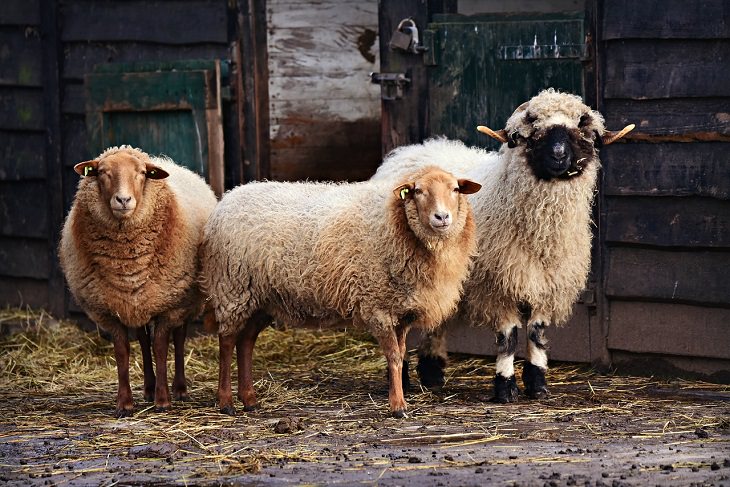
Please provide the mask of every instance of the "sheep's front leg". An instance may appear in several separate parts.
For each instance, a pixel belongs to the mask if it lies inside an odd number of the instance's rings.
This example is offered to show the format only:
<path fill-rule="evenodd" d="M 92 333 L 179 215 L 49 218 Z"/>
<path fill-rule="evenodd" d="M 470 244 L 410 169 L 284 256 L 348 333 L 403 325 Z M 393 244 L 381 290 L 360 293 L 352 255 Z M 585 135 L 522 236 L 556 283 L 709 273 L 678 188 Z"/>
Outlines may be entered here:
<path fill-rule="evenodd" d="M 156 323 L 154 335 L 154 351 L 156 366 L 156 376 L 154 412 L 163 412 L 171 408 L 171 404 L 168 385 L 167 370 L 167 360 L 169 343 L 170 327 L 161 323 Z"/>
<path fill-rule="evenodd" d="M 377 335 L 378 341 L 385 356 L 387 362 L 389 375 L 389 402 L 392 415 L 396 418 L 402 418 L 406 417 L 407 405 L 403 396 L 402 379 L 402 370 L 403 358 L 399 344 L 400 334 L 403 330 L 396 331 L 396 328 L 391 328 Z"/>
<path fill-rule="evenodd" d="M 409 365 L 406 346 L 406 339 L 410 326 L 408 325 L 399 325 L 403 327 L 402 331 L 396 329 L 396 332 L 398 339 L 399 352 L 403 358 L 402 363 L 402 371 L 401 375 L 402 389 L 405 394 L 410 388 Z M 387 373 L 388 379 L 390 382 L 390 371 L 388 367 Z"/>
<path fill-rule="evenodd" d="M 231 367 L 233 350 L 236 343 L 236 334 L 228 335 L 219 335 L 219 382 L 217 395 L 220 412 L 228 415 L 235 416 L 236 412 L 233 404 L 231 384 Z"/>
<path fill-rule="evenodd" d="M 244 404 L 244 411 L 253 411 L 258 407 L 257 400 L 253 386 L 252 359 L 255 343 L 259 334 L 268 324 L 270 320 L 265 315 L 256 315 L 248 321 L 246 326 L 242 332 L 238 336 L 236 345 L 238 372 L 238 397 Z"/>
<path fill-rule="evenodd" d="M 136 333 L 142 352 L 144 376 L 144 399 L 151 402 L 154 401 L 155 389 L 155 373 L 154 375 L 151 347 L 151 342 L 149 325 L 142 326 L 144 327 L 137 328 Z"/>
<path fill-rule="evenodd" d="M 525 363 L 522 376 L 526 394 L 529 398 L 534 399 L 544 398 L 548 395 L 548 391 L 545 377 L 545 373 L 547 369 L 547 341 L 544 336 L 544 330 L 545 326 L 543 322 L 533 322 L 528 324 L 527 331 L 528 336 L 527 347 L 527 360 Z"/>
<path fill-rule="evenodd" d="M 501 403 L 515 402 L 518 398 L 519 390 L 516 383 L 514 372 L 514 357 L 517 345 L 517 336 L 518 334 L 516 325 L 510 325 L 502 330 L 497 332 L 497 347 L 496 374 L 494 382 L 494 397 L 491 401 Z"/>
<path fill-rule="evenodd" d="M 187 391 L 187 387 L 184 369 L 185 369 L 185 343 L 187 332 L 187 322 L 183 322 L 182 326 L 176 327 L 173 331 L 174 352 L 175 366 L 175 371 L 172 388 L 173 396 L 174 400 L 180 400 L 184 401 L 189 400 L 189 395 Z"/>
<path fill-rule="evenodd" d="M 122 326 L 113 331 L 114 341 L 114 350 L 118 376 L 118 389 L 115 416 L 119 418 L 124 417 L 131 416 L 133 411 L 133 405 L 132 394 L 129 379 L 129 364 L 130 346 L 126 330 Z"/>
<path fill-rule="evenodd" d="M 418 356 L 417 371 L 421 384 L 428 389 L 439 389 L 443 387 L 445 383 L 445 379 L 444 370 L 447 363 L 447 353 L 445 331 L 445 326 L 441 326 L 434 330 L 427 333 L 419 345 L 418 352 Z"/>

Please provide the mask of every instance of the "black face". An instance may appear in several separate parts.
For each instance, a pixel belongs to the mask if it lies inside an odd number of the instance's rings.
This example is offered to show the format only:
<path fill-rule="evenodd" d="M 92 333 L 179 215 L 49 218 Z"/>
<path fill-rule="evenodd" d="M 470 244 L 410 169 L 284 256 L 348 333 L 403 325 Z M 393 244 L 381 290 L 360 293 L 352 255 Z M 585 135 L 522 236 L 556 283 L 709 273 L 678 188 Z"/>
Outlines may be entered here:
<path fill-rule="evenodd" d="M 555 126 L 541 134 L 534 134 L 526 140 L 528 162 L 536 177 L 541 180 L 566 179 L 579 176 L 587 162 L 591 160 L 594 154 L 594 148 L 592 142 L 581 137 L 581 131 L 577 129 L 567 129 L 562 126 Z"/>

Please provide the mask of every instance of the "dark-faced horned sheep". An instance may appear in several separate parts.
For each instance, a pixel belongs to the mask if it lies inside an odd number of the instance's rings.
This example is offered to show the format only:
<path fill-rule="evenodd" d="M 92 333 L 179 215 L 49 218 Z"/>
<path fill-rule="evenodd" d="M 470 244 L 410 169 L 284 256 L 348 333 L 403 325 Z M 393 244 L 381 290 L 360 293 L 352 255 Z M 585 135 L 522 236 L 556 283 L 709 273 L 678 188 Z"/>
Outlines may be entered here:
<path fill-rule="evenodd" d="M 631 130 L 632 125 L 617 133 L 605 130 L 602 116 L 585 105 L 579 97 L 547 89 L 517 108 L 501 131 L 482 127 L 478 129 L 503 142 L 500 152 L 489 152 L 444 139 L 431 139 L 422 144 L 396 148 L 386 159 L 372 179 L 388 179 L 426 165 L 436 165 L 461 177 L 468 177 L 482 184 L 483 190 L 471 197 L 477 228 L 478 252 L 460 304 L 460 313 L 470 324 L 492 326 L 497 335 L 497 355 L 494 400 L 498 402 L 512 402 L 519 396 L 513 365 L 518 327 L 523 323 L 527 329 L 527 359 L 522 372 L 526 395 L 535 399 L 548 393 L 545 375 L 547 367 L 546 341 L 542 332 L 547 325 L 560 325 L 567 320 L 580 291 L 584 288 L 589 270 L 591 254 L 591 208 L 600 164 L 598 154 L 601 146 L 614 142 Z M 443 386 L 446 357 L 444 326 L 428 335 L 419 349 L 418 373 L 424 386 Z"/>
<path fill-rule="evenodd" d="M 136 329 L 142 351 L 144 370 L 144 398 L 154 401 L 156 411 L 170 408 L 166 363 L 170 330 L 174 329 L 175 363 L 173 394 L 176 399 L 185 399 L 187 395 L 184 371 L 185 322 L 201 312 L 202 301 L 197 284 L 199 247 L 204 224 L 216 203 L 214 194 L 202 178 L 166 158 L 152 157 L 138 149 L 122 146 L 108 149 L 95 159 L 77 164 L 73 169 L 82 176 L 72 207 L 63 227 L 59 250 L 61 265 L 72 295 L 91 319 L 112 336 L 118 373 L 116 416 L 127 416 L 132 413 L 133 403 L 129 380 L 129 352 L 128 329 Z M 154 324 L 154 349 L 157 377 L 152 369 L 149 324 Z"/>
<path fill-rule="evenodd" d="M 207 223 L 201 252 L 203 289 L 208 297 L 206 324 L 211 325 L 211 312 L 218 327 L 220 348 L 219 407 L 223 413 L 235 415 L 232 400 L 230 370 L 233 348 L 237 347 L 238 371 L 238 396 L 247 411 L 257 406 L 252 380 L 252 353 L 258 333 L 273 321 L 290 326 L 328 326 L 347 320 L 371 332 L 379 342 L 388 363 L 390 384 L 389 395 L 390 410 L 395 417 L 405 417 L 406 406 L 401 383 L 406 334 L 410 326 L 431 330 L 441 324 L 455 309 L 475 246 L 473 217 L 465 195 L 478 191 L 480 185 L 433 168 L 426 168 L 393 181 L 343 184 L 325 183 L 249 183 L 226 193 Z"/>

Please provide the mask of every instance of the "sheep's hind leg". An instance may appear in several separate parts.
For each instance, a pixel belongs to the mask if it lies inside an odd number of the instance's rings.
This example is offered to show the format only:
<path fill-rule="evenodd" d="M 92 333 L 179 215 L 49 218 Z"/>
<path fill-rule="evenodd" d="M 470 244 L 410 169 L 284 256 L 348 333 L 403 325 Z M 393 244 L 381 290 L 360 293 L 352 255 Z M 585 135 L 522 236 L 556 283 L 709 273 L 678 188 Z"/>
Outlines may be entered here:
<path fill-rule="evenodd" d="M 118 375 L 118 389 L 115 416 L 119 418 L 131 416 L 133 412 L 133 407 L 132 394 L 129 379 L 129 364 L 130 346 L 126 331 L 126 329 L 114 330 L 114 349 Z"/>
<path fill-rule="evenodd" d="M 238 398 L 244 403 L 244 411 L 252 411 L 258 408 L 258 404 L 253 385 L 252 363 L 252 359 L 255 343 L 260 332 L 268 326 L 271 320 L 266 314 L 257 314 L 249 319 L 245 327 L 238 336 L 236 344 L 237 354 L 238 376 Z"/>
<path fill-rule="evenodd" d="M 152 358 L 150 332 L 149 325 L 142 326 L 144 327 L 137 328 L 136 333 L 141 349 L 142 353 L 144 376 L 144 399 L 150 402 L 154 401 L 155 387 L 155 377 Z"/>
<path fill-rule="evenodd" d="M 493 402 L 502 403 L 508 403 L 517 401 L 519 390 L 516 383 L 514 372 L 514 357 L 517 345 L 517 326 L 512 326 L 506 330 L 497 332 L 497 349 L 498 353 L 496 363 L 496 373 L 494 381 L 494 393 Z"/>
<path fill-rule="evenodd" d="M 171 406 L 167 375 L 167 359 L 168 353 L 170 328 L 166 325 L 160 323 L 156 323 L 154 335 L 154 350 L 156 366 L 156 380 L 154 404 L 154 412 L 163 412 L 169 410 Z"/>
<path fill-rule="evenodd" d="M 525 388 L 525 394 L 532 399 L 540 399 L 548 396 L 548 391 L 545 377 L 545 373 L 547 369 L 547 341 L 544 336 L 544 329 L 545 325 L 541 322 L 533 322 L 528 325 L 527 360 L 524 365 L 523 370 L 523 381 Z"/>
<path fill-rule="evenodd" d="M 428 332 L 421 342 L 418 349 L 418 356 L 417 371 L 421 385 L 429 389 L 438 390 L 444 386 L 445 382 L 444 370 L 447 363 L 447 355 L 446 346 L 445 327 L 442 326 L 432 331 Z"/>
<path fill-rule="evenodd" d="M 236 334 L 224 336 L 219 334 L 219 382 L 217 395 L 219 408 L 220 412 L 228 415 L 235 416 L 236 412 L 233 403 L 231 385 L 231 367 L 233 350 L 236 343 Z"/>
<path fill-rule="evenodd" d="M 406 417 L 407 406 L 403 395 L 402 380 L 402 371 L 403 357 L 401 353 L 399 344 L 400 340 L 404 338 L 405 327 L 399 326 L 385 331 L 376 337 L 386 358 L 389 374 L 389 398 L 390 410 L 393 417 L 398 418 L 402 418 Z"/>
<path fill-rule="evenodd" d="M 185 343 L 187 332 L 187 322 L 184 322 L 181 326 L 177 327 L 173 330 L 174 356 L 175 362 L 175 370 L 172 388 L 173 398 L 176 400 L 186 401 L 190 399 L 189 395 L 187 391 L 187 387 L 184 369 L 185 369 Z"/>

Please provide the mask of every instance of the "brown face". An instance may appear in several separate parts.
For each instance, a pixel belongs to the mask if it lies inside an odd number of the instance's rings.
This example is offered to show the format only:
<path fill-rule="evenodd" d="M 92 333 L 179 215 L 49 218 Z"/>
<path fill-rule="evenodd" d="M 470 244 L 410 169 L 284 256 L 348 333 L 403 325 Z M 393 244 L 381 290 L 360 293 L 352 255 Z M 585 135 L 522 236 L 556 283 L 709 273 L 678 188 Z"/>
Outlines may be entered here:
<path fill-rule="evenodd" d="M 78 173 L 88 177 L 96 177 L 102 201 L 107 202 L 111 212 L 114 217 L 121 220 L 129 218 L 133 215 L 142 196 L 147 179 L 162 179 L 169 174 L 152 164 L 144 154 L 131 151 L 119 151 L 105 157 L 99 161 L 95 160 L 77 164 L 74 169 Z"/>
<path fill-rule="evenodd" d="M 481 188 L 480 184 L 464 179 L 457 179 L 453 175 L 437 169 L 433 169 L 417 177 L 413 182 L 399 186 L 393 191 L 402 199 L 411 198 L 416 204 L 419 219 L 422 227 L 438 235 L 444 235 L 448 233 L 457 217 L 459 211 L 460 195 L 474 193 Z"/>

